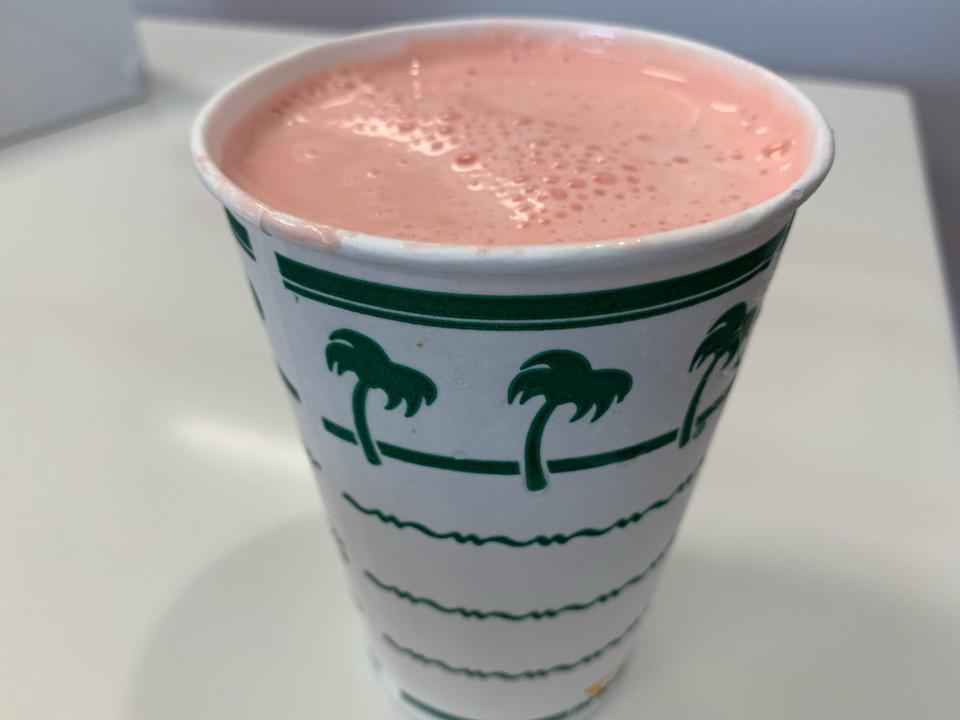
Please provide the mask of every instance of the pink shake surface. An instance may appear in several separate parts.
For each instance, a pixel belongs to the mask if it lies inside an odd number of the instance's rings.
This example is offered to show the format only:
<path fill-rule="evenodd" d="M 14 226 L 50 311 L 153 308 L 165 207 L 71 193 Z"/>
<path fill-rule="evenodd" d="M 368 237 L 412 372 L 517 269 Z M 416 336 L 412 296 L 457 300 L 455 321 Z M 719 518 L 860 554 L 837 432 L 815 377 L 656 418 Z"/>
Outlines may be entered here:
<path fill-rule="evenodd" d="M 406 240 L 474 245 L 572 243 L 638 236 L 711 221 L 750 207 L 787 189 L 803 173 L 811 151 L 801 114 L 768 89 L 692 53 L 662 42 L 531 34 L 520 31 L 488 30 L 451 37 L 412 42 L 403 53 L 334 67 L 289 86 L 250 111 L 228 133 L 221 161 L 225 174 L 253 196 L 275 208 L 329 226 Z"/>

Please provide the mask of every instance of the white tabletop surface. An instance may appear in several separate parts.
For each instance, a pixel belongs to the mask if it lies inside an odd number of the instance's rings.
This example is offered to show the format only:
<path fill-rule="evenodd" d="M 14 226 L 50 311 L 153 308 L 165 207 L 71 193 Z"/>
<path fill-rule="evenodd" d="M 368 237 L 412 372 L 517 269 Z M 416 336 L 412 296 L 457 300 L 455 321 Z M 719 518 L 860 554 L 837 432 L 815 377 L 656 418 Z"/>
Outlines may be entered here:
<path fill-rule="evenodd" d="M 187 149 L 188 126 L 201 101 L 239 71 L 311 40 L 307 35 L 145 21 L 140 28 L 155 88 L 146 104 L 5 150 L 0 156 L 0 205 L 4 216 L 0 294 L 0 717 L 21 720 L 136 720 L 389 719 L 395 715 L 368 675 L 359 624 L 349 605 L 317 495 L 220 210 L 193 175 Z M 628 673 L 601 715 L 607 720 L 666 719 L 955 718 L 960 699 L 960 408 L 942 285 L 910 102 L 895 89 L 802 82 L 836 128 L 839 150 L 834 172 L 798 218 L 741 375 Z"/>

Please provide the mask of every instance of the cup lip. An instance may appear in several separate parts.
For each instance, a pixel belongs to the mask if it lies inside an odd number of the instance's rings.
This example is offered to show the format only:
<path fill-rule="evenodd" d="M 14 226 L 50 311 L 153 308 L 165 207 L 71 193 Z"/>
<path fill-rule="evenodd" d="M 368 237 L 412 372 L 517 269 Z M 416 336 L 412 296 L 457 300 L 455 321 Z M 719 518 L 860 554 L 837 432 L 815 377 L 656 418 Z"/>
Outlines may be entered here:
<path fill-rule="evenodd" d="M 752 235 L 777 229 L 814 193 L 829 172 L 834 156 L 833 132 L 818 107 L 791 82 L 764 67 L 720 48 L 676 35 L 629 26 L 574 20 L 504 16 L 486 16 L 473 18 L 401 24 L 333 38 L 264 63 L 243 74 L 214 94 L 199 111 L 191 128 L 190 143 L 194 165 L 207 189 L 231 211 L 272 236 L 277 235 L 299 244 L 361 262 L 403 267 L 418 267 L 470 273 L 579 271 L 609 268 L 637 261 L 654 264 L 713 253 Z M 713 221 L 657 233 L 576 243 L 477 245 L 404 240 L 333 227 L 278 210 L 246 192 L 227 177 L 211 157 L 208 144 L 209 123 L 223 104 L 265 73 L 280 66 L 302 63 L 321 47 L 342 46 L 383 38 L 475 30 L 489 27 L 654 41 L 682 48 L 749 74 L 794 104 L 806 124 L 812 138 L 809 161 L 802 175 L 784 191 L 748 208 Z"/>

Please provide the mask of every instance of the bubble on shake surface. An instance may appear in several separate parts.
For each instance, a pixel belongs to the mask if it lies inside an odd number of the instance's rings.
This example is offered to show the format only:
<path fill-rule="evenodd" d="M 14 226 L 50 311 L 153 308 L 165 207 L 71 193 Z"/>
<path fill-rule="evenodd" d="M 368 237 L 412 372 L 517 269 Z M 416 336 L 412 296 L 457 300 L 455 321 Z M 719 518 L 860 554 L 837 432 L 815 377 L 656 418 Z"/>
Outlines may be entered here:
<path fill-rule="evenodd" d="M 221 164 L 228 176 L 251 194 L 277 208 L 327 225 L 401 239 L 460 244 L 586 242 L 644 235 L 716 219 L 762 201 L 788 188 L 802 172 L 809 153 L 798 115 L 751 84 L 664 43 L 536 35 L 513 30 L 487 30 L 450 38 L 416 41 L 400 54 L 331 68 L 283 90 L 249 113 L 229 132 Z"/>

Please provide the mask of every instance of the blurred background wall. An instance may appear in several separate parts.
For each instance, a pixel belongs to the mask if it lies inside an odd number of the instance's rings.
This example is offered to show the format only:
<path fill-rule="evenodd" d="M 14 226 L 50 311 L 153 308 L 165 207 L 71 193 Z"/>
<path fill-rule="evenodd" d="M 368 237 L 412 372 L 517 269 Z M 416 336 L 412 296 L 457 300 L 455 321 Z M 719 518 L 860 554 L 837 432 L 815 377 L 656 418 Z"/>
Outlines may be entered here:
<path fill-rule="evenodd" d="M 907 87 L 916 101 L 943 246 L 952 283 L 954 308 L 960 307 L 960 72 L 960 0 L 678 0 L 554 0 L 547 2 L 532 0 L 137 0 L 141 11 L 158 14 L 335 29 L 348 29 L 440 16 L 498 14 L 564 16 L 642 25 L 688 36 L 716 44 L 782 71 L 837 78 L 895 83 Z M 843 153 L 842 139 L 837 152 Z"/>

